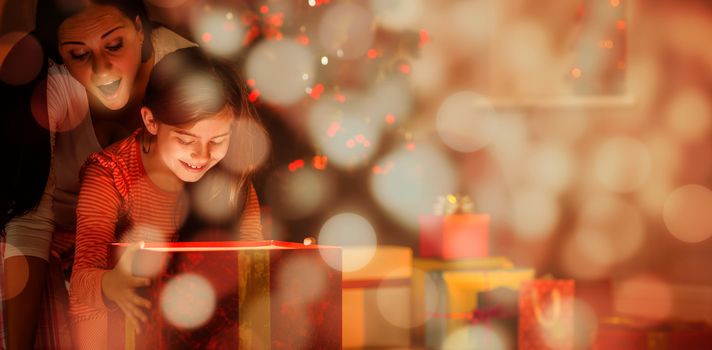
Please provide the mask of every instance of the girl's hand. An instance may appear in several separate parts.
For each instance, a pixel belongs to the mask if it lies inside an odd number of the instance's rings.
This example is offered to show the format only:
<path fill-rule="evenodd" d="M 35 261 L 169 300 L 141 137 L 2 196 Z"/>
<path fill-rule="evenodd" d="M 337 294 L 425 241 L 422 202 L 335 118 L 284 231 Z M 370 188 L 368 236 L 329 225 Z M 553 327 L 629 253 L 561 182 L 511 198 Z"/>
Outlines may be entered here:
<path fill-rule="evenodd" d="M 137 333 L 140 333 L 139 320 L 146 323 L 147 319 L 146 315 L 140 308 L 142 307 L 147 309 L 151 307 L 150 301 L 138 295 L 135 291 L 136 288 L 150 286 L 150 279 L 143 277 L 134 277 L 131 272 L 134 258 L 137 251 L 143 246 L 144 242 L 136 242 L 131 244 L 123 254 L 114 268 L 103 275 L 102 282 L 102 291 L 105 297 L 116 304 L 123 311 L 129 322 L 133 323 Z"/>

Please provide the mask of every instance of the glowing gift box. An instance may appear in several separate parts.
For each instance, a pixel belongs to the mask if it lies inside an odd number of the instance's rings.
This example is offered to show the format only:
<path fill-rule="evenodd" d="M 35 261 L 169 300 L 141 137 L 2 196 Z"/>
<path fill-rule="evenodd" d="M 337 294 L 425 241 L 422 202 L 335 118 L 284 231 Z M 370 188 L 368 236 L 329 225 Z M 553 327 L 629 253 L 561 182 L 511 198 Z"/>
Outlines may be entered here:
<path fill-rule="evenodd" d="M 523 282 L 520 290 L 519 307 L 520 312 L 519 325 L 519 349 L 533 350 L 548 349 L 574 349 L 574 307 L 575 285 L 574 280 L 541 279 Z"/>
<path fill-rule="evenodd" d="M 425 322 L 432 317 L 437 312 L 438 304 L 446 302 L 444 300 L 440 300 L 438 290 L 443 287 L 434 282 L 441 280 L 442 271 L 469 271 L 474 270 L 479 271 L 493 269 L 508 269 L 513 268 L 513 263 L 505 257 L 488 257 L 486 258 L 478 258 L 447 261 L 432 259 L 425 259 L 417 258 L 413 260 L 412 285 L 412 306 L 411 310 L 413 331 L 413 342 L 417 344 L 422 344 L 425 340 Z"/>
<path fill-rule="evenodd" d="M 434 281 L 436 289 L 426 289 L 426 299 L 437 300 L 436 312 L 427 321 L 425 327 L 425 343 L 428 348 L 442 348 L 448 338 L 460 329 L 471 325 L 473 321 L 466 316 L 472 315 L 478 307 L 478 293 L 504 287 L 514 290 L 519 290 L 522 283 L 534 278 L 534 270 L 526 268 L 514 268 L 510 269 L 487 269 L 476 271 L 434 271 L 429 273 L 429 277 Z M 516 339 L 517 334 L 507 334 L 505 329 L 496 330 L 505 346 L 513 344 L 506 344 L 508 339 Z M 432 296 L 427 294 L 437 294 Z"/>
<path fill-rule="evenodd" d="M 449 260 L 467 258 L 487 257 L 489 253 L 489 230 L 490 216 L 483 214 L 454 214 L 441 216 L 435 215 L 423 215 L 419 217 L 420 231 L 420 257 L 427 258 L 435 258 Z"/>
<path fill-rule="evenodd" d="M 140 289 L 140 294 L 152 301 L 152 308 L 148 311 L 149 321 L 142 325 L 141 334 L 136 334 L 119 309 L 109 314 L 108 343 L 114 349 L 152 349 L 197 348 L 283 349 L 306 348 L 341 349 L 341 271 L 330 266 L 337 262 L 340 266 L 341 249 L 336 247 L 310 246 L 294 243 L 271 241 L 256 242 L 201 242 L 179 243 L 147 243 L 135 256 L 132 274 L 152 278 L 152 286 Z M 116 262 L 127 244 L 111 244 L 109 261 Z"/>
<path fill-rule="evenodd" d="M 355 261 L 373 255 L 367 264 L 355 271 L 343 271 L 343 347 L 348 348 L 379 347 L 408 347 L 410 343 L 410 309 L 412 258 L 412 250 L 406 247 L 390 246 L 378 246 L 373 253 L 372 248 L 343 247 L 343 261 Z"/>

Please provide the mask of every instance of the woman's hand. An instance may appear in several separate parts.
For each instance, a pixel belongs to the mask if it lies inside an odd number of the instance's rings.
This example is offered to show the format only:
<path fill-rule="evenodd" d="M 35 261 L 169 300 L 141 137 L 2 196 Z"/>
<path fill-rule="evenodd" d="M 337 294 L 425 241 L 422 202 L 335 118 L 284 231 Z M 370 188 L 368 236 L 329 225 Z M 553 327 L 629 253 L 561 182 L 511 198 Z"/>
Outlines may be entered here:
<path fill-rule="evenodd" d="M 132 266 L 135 255 L 139 249 L 143 246 L 144 242 L 136 242 L 131 244 L 123 254 L 114 268 L 103 275 L 102 282 L 102 291 L 105 297 L 116 304 L 124 313 L 127 318 L 134 326 L 137 333 L 140 333 L 139 320 L 146 323 L 147 317 L 141 307 L 148 309 L 151 305 L 150 301 L 138 295 L 134 289 L 150 285 L 150 279 L 143 277 L 136 277 L 131 274 Z"/>

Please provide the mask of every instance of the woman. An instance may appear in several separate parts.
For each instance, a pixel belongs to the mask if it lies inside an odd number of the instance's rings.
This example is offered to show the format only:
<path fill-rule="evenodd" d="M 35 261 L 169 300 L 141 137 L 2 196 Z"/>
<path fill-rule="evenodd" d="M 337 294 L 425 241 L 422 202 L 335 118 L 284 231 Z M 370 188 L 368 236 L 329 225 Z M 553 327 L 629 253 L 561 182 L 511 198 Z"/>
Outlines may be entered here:
<path fill-rule="evenodd" d="M 38 0 L 35 37 L 39 40 L 48 59 L 37 80 L 46 79 L 46 91 L 42 86 L 29 90 L 34 92 L 32 105 L 18 107 L 32 110 L 32 115 L 50 132 L 34 130 L 40 136 L 24 147 L 32 151 L 25 155 L 36 156 L 47 170 L 47 159 L 52 159 L 49 169 L 39 176 L 34 172 L 25 177 L 22 172 L 37 170 L 31 165 L 38 160 L 13 159 L 19 162 L 13 179 L 2 184 L 8 187 L 8 198 L 3 198 L 2 224 L 8 248 L 5 252 L 5 291 L 20 291 L 15 297 L 5 301 L 7 349 L 50 348 L 70 348 L 70 331 L 66 321 L 67 297 L 65 283 L 73 254 L 76 200 L 79 189 L 79 169 L 89 155 L 126 136 L 140 124 L 139 109 L 149 74 L 154 64 L 168 53 L 180 48 L 195 45 L 164 28 L 152 29 L 142 3 L 138 1 L 116 0 Z"/>

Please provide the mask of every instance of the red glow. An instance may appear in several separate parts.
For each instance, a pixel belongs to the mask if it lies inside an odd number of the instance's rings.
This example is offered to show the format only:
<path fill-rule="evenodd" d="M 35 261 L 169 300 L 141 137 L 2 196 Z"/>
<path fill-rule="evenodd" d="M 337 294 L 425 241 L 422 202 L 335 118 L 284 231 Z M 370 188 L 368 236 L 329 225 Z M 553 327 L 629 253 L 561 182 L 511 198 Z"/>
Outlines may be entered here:
<path fill-rule="evenodd" d="M 249 95 L 248 96 L 249 101 L 251 102 L 255 102 L 258 98 L 260 95 L 260 94 L 259 90 L 255 89 L 256 90 L 251 91 Z"/>
<path fill-rule="evenodd" d="M 419 47 L 421 47 L 428 43 L 430 39 L 429 38 L 428 32 L 424 29 L 421 29 L 419 33 Z"/>
<path fill-rule="evenodd" d="M 402 73 L 405 74 L 409 74 L 411 70 L 409 65 L 405 63 L 402 63 L 399 68 Z"/>
<path fill-rule="evenodd" d="M 309 44 L 309 40 L 310 41 L 308 36 L 304 34 L 301 34 L 296 37 L 296 41 L 301 44 L 305 46 L 306 46 Z"/>
<path fill-rule="evenodd" d="M 263 14 L 267 14 L 269 11 L 269 7 L 265 5 L 264 5 L 260 7 L 260 12 Z"/>
<path fill-rule="evenodd" d="M 334 137 L 336 134 L 341 128 L 340 123 L 336 122 L 332 122 L 329 127 L 327 131 L 327 136 L 330 137 Z"/>
<path fill-rule="evenodd" d="M 283 25 L 284 19 L 284 13 L 279 12 L 281 13 L 276 13 L 267 17 L 265 21 L 267 24 L 276 27 L 280 27 Z"/>
<path fill-rule="evenodd" d="M 383 171 L 380 166 L 376 165 L 372 167 L 372 172 L 375 174 L 379 174 L 383 173 Z"/>
<path fill-rule="evenodd" d="M 206 32 L 201 35 L 201 40 L 205 43 L 209 43 L 212 39 L 212 34 L 208 32 Z"/>
<path fill-rule="evenodd" d="M 255 80 L 253 79 L 248 79 L 247 82 L 246 82 L 248 86 L 253 87 L 254 87 L 255 83 Z"/>
<path fill-rule="evenodd" d="M 616 28 L 621 31 L 626 29 L 626 22 L 623 20 L 619 20 L 617 21 L 616 22 Z"/>
<path fill-rule="evenodd" d="M 357 134 L 355 137 L 356 142 L 361 143 L 363 143 L 365 139 L 365 136 L 362 134 Z"/>
<path fill-rule="evenodd" d="M 385 118 L 386 122 L 386 123 L 391 125 L 395 123 L 396 119 L 394 115 L 390 114 L 387 114 Z"/>
<path fill-rule="evenodd" d="M 379 52 L 375 49 L 369 49 L 367 53 L 367 57 L 370 59 L 373 59 L 379 56 Z"/>
<path fill-rule="evenodd" d="M 318 100 L 320 97 L 320 96 L 324 90 L 324 86 L 321 84 L 317 84 L 317 85 L 313 87 L 310 93 L 310 95 L 314 100 Z"/>
<path fill-rule="evenodd" d="M 318 170 L 322 170 L 326 169 L 328 162 L 328 158 L 325 156 L 318 156 L 318 155 L 313 157 L 312 164 L 314 168 Z"/>
<path fill-rule="evenodd" d="M 336 93 L 335 98 L 338 102 L 343 103 L 345 102 L 346 98 L 344 95 Z"/>
<path fill-rule="evenodd" d="M 297 170 L 298 169 L 303 167 L 305 162 L 301 159 L 299 159 L 289 163 L 288 168 L 290 172 L 293 172 Z"/>
<path fill-rule="evenodd" d="M 354 148 L 355 146 L 355 141 L 352 139 L 350 139 L 346 141 L 346 146 L 349 148 Z"/>
<path fill-rule="evenodd" d="M 410 152 L 411 151 L 415 150 L 416 146 L 415 143 L 411 142 L 407 144 L 407 148 Z"/>

